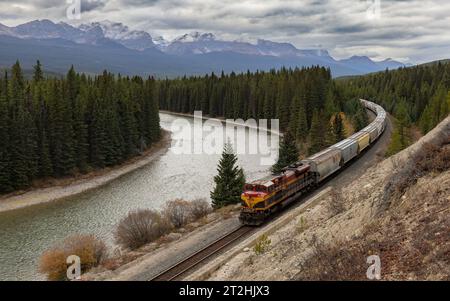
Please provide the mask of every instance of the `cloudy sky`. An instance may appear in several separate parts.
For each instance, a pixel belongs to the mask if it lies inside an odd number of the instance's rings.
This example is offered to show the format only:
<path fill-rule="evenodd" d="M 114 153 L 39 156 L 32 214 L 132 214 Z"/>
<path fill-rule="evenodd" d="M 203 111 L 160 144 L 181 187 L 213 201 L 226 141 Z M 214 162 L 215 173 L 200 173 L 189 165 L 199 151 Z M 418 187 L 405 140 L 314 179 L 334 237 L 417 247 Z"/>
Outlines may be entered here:
<path fill-rule="evenodd" d="M 391 57 L 399 60 L 416 63 L 443 58 L 450 58 L 450 1 L 446 0 L 18 0 L 10 1 L 0 0 L 0 23 L 11 26 L 20 24 L 31 20 L 47 18 L 56 21 L 74 22 L 67 19 L 66 12 L 68 6 L 67 2 L 82 1 L 82 12 L 80 23 L 108 20 L 124 23 L 131 28 L 145 30 L 155 36 L 161 35 L 169 39 L 191 31 L 211 32 L 222 38 L 231 39 L 251 40 L 262 38 L 282 42 L 290 42 L 299 48 L 322 47 L 328 49 L 334 57 L 341 58 L 353 55 L 366 55 L 376 59 Z"/>

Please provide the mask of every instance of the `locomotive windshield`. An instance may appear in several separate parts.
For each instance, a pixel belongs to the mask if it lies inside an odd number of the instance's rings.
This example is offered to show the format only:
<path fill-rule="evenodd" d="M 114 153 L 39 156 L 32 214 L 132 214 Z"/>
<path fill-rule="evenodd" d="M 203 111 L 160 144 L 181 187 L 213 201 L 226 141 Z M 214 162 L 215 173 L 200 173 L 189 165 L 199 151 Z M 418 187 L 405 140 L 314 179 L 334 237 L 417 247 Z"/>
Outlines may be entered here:
<path fill-rule="evenodd" d="M 267 187 L 266 187 L 262 185 L 250 184 L 246 184 L 244 188 L 247 191 L 252 191 L 263 192 L 267 192 Z"/>

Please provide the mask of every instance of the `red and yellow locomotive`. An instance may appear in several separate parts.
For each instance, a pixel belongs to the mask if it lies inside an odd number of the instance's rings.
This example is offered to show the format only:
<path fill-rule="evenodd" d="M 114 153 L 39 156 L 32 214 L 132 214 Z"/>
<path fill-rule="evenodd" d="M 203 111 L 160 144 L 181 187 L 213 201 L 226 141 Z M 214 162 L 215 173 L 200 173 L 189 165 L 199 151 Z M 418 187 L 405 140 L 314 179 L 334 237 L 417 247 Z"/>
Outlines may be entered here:
<path fill-rule="evenodd" d="M 241 196 L 242 202 L 242 208 L 240 216 L 241 222 L 247 225 L 259 225 L 263 223 L 266 218 L 276 211 L 288 204 L 310 188 L 315 185 L 315 174 L 310 172 L 310 165 L 302 163 L 298 163 L 284 169 L 281 174 L 264 178 L 245 185 L 244 190 Z"/>

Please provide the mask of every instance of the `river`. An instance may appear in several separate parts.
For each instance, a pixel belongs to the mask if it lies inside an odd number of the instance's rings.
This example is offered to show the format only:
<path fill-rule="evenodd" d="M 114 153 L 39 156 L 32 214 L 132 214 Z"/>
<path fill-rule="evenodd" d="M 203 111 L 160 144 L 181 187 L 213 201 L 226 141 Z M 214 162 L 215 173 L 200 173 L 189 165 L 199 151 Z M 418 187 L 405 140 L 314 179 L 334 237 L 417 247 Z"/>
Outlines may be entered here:
<path fill-rule="evenodd" d="M 179 198 L 190 200 L 198 198 L 209 198 L 209 194 L 213 187 L 213 181 L 220 155 L 178 154 L 174 151 L 176 145 L 182 141 L 202 142 L 205 135 L 188 135 L 185 131 L 172 136 L 172 145 L 168 152 L 144 167 L 128 174 L 102 187 L 80 195 L 51 203 L 43 204 L 9 212 L 0 213 L 0 280 L 45 280 L 44 276 L 38 273 L 38 263 L 40 255 L 52 245 L 70 235 L 78 233 L 94 234 L 105 240 L 112 250 L 114 246 L 112 234 L 118 222 L 131 210 L 142 208 L 160 209 L 167 201 Z M 255 179 L 267 174 L 268 166 L 261 165 L 261 155 L 239 155 L 238 164 L 244 168 L 247 179 Z M 193 124 L 193 118 L 175 116 L 167 114 L 160 114 L 162 128 L 170 131 L 173 120 L 183 118 L 188 124 Z M 255 138 L 256 132 L 246 129 L 247 139 Z"/>

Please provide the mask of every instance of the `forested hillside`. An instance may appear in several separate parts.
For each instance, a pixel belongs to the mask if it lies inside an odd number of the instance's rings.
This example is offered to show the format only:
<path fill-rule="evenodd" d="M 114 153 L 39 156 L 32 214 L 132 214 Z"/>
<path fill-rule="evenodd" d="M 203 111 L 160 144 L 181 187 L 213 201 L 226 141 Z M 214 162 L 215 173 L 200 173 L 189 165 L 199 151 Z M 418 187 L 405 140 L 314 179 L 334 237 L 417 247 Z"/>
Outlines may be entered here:
<path fill-rule="evenodd" d="M 159 104 L 161 109 L 177 112 L 190 113 L 199 110 L 212 117 L 239 118 L 246 120 L 250 118 L 261 119 L 279 119 L 282 132 L 289 130 L 299 142 L 306 142 L 309 146 L 309 152 L 315 152 L 339 140 L 343 135 L 342 114 L 337 114 L 344 111 L 346 116 L 351 116 L 356 130 L 362 128 L 367 122 L 367 117 L 362 107 L 356 99 L 350 100 L 344 96 L 334 83 L 331 76 L 330 70 L 322 67 L 312 67 L 299 69 L 288 69 L 284 68 L 278 71 L 262 72 L 226 75 L 223 73 L 219 76 L 213 74 L 202 77 L 185 77 L 173 80 L 160 81 L 158 91 Z"/>
<path fill-rule="evenodd" d="M 45 78 L 41 65 L 37 63 L 31 80 L 26 80 L 18 62 L 0 77 L 0 193 L 28 187 L 35 179 L 64 176 L 88 172 L 92 169 L 115 165 L 142 152 L 160 137 L 158 108 L 175 112 L 192 113 L 196 110 L 201 110 L 205 116 L 239 119 L 279 119 L 281 130 L 289 133 L 297 140 L 302 155 L 314 153 L 364 127 L 368 122 L 366 113 L 357 99 L 365 98 L 379 103 L 396 117 L 397 126 L 393 136 L 394 151 L 400 150 L 410 143 L 407 129 L 415 124 L 425 134 L 450 113 L 450 64 L 441 63 L 407 68 L 340 80 L 333 80 L 329 68 L 318 67 L 273 70 L 269 72 L 217 74 L 161 80 L 115 76 L 105 71 L 102 75 L 92 77 L 76 73 L 72 67 L 65 77 Z"/>
<path fill-rule="evenodd" d="M 72 67 L 64 78 L 44 78 L 40 62 L 35 67 L 32 80 L 25 80 L 18 61 L 11 69 L 11 75 L 5 72 L 0 79 L 0 193 L 29 187 L 35 179 L 64 176 L 87 172 L 93 169 L 117 164 L 140 153 L 160 138 L 160 131 L 157 101 L 154 97 L 155 87 L 155 80 L 151 78 L 147 80 L 137 77 L 130 78 L 116 77 L 106 71 L 101 75 L 93 77 L 77 74 Z"/>
<path fill-rule="evenodd" d="M 432 129 L 450 113 L 450 64 L 440 62 L 435 64 L 430 64 L 406 68 L 402 68 L 394 71 L 387 71 L 359 77 L 353 77 L 349 79 L 336 81 L 349 97 L 362 97 L 371 100 L 380 104 L 387 110 L 397 118 L 397 126 L 393 136 L 394 152 L 398 151 L 404 148 L 412 141 L 408 135 L 407 128 L 413 125 L 417 126 L 421 130 L 424 135 Z"/>

